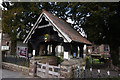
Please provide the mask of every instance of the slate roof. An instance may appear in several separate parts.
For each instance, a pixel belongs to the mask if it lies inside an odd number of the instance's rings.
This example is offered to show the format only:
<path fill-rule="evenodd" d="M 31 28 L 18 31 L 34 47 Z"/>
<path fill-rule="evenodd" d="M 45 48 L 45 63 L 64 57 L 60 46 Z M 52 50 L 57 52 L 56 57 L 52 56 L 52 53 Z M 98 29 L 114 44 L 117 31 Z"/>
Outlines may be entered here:
<path fill-rule="evenodd" d="M 71 26 L 69 24 L 63 20 L 53 15 L 47 11 L 45 10 L 42 11 L 53 21 L 53 22 L 56 26 L 66 34 L 67 34 L 72 41 L 83 43 L 88 44 L 93 44 L 85 38 Z"/>

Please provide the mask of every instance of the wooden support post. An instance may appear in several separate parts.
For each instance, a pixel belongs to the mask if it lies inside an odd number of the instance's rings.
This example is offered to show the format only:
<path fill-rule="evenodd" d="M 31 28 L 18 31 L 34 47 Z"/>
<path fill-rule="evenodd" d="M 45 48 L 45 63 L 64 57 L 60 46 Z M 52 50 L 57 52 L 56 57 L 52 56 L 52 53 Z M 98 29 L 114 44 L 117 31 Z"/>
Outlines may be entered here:
<path fill-rule="evenodd" d="M 49 63 L 47 61 L 46 66 L 46 70 L 45 75 L 46 73 L 46 78 L 49 78 Z"/>
<path fill-rule="evenodd" d="M 45 55 L 47 55 L 48 51 L 47 50 L 47 46 L 49 45 L 45 44 Z"/>
<path fill-rule="evenodd" d="M 55 57 L 55 47 L 57 46 L 53 45 L 52 48 L 52 52 Z"/>
<path fill-rule="evenodd" d="M 84 58 L 83 57 L 83 45 L 78 46 L 80 47 L 80 57 Z"/>
<path fill-rule="evenodd" d="M 81 57 L 80 56 L 80 50 L 78 45 L 77 49 L 78 47 L 78 51 L 77 58 Z"/>
<path fill-rule="evenodd" d="M 50 53 L 50 45 L 48 45 L 48 56 Z"/>

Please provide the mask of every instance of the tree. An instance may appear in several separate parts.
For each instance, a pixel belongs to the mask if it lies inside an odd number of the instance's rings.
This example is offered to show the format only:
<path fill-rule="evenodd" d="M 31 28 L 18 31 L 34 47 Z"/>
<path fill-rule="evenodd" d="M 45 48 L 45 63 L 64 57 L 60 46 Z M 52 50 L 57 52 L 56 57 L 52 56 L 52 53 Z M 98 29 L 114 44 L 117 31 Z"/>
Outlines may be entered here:
<path fill-rule="evenodd" d="M 59 4 L 50 2 L 38 3 L 29 3 L 31 2 L 25 3 L 13 3 L 5 2 L 2 4 L 4 8 L 7 8 L 7 10 L 5 10 L 3 9 L 2 23 L 3 22 L 2 28 L 4 33 L 8 33 L 10 35 L 11 39 L 11 40 L 24 39 L 27 33 L 28 33 L 32 26 L 30 25 L 34 24 L 35 24 L 35 23 L 42 11 L 42 9 L 44 9 L 52 13 L 57 15 L 58 16 L 65 18 L 64 16 L 65 10 L 64 11 L 63 7 L 64 9 L 67 4 L 63 4 L 65 5 L 58 3 Z M 63 9 L 63 13 L 64 12 L 63 14 L 61 10 Z"/>
<path fill-rule="evenodd" d="M 65 7 L 62 5 L 58 6 L 59 4 L 50 2 L 38 3 L 29 3 L 31 2 L 25 3 L 15 3 L 5 2 L 2 4 L 4 8 L 2 12 L 3 13 L 2 18 L 2 25 L 3 33 L 7 33 L 9 36 L 12 42 L 12 46 L 11 49 L 13 50 L 11 50 L 13 54 L 16 52 L 15 49 L 16 45 L 16 41 L 19 40 L 24 40 L 24 39 L 27 35 L 30 30 L 35 23 L 42 11 L 42 9 L 44 9 L 54 14 L 58 14 L 59 17 L 61 15 L 61 11 L 59 10 L 63 10 L 61 8 Z M 8 10 L 5 10 L 6 9 Z"/>
<path fill-rule="evenodd" d="M 111 45 L 110 46 L 110 51 L 111 57 L 113 61 L 113 64 L 116 65 L 120 63 L 119 58 L 119 51 L 118 47 L 120 46 L 120 34 L 119 36 L 120 32 L 120 26 L 119 28 L 120 24 L 120 12 L 119 7 L 120 9 L 120 3 L 73 3 L 69 6 L 71 7 L 71 11 L 68 13 L 73 15 L 71 16 L 70 16 L 73 21 L 74 19 L 74 24 L 72 25 L 77 25 L 81 24 L 80 28 L 81 27 L 82 27 L 87 35 L 87 37 L 90 41 L 95 43 L 96 44 L 100 44 L 102 43 Z"/>
<path fill-rule="evenodd" d="M 41 12 L 37 6 L 39 4 L 35 3 L 13 3 L 5 2 L 4 4 L 3 2 L 3 7 L 6 8 L 7 8 L 7 10 L 3 10 L 2 23 L 2 25 L 3 33 L 7 33 L 9 35 L 12 42 L 11 46 L 12 44 L 11 50 L 12 52 L 10 53 L 14 54 L 16 51 L 15 49 L 16 45 L 16 41 L 19 40 L 23 40 L 25 37 L 27 33 L 28 33 L 32 26 L 32 23 L 33 25 Z M 11 4 L 13 5 L 10 5 Z"/>
<path fill-rule="evenodd" d="M 19 39 L 24 39 L 24 38 L 31 28 L 32 27 L 31 24 L 34 24 L 40 14 L 42 9 L 44 9 L 60 17 L 65 20 L 69 19 L 68 18 L 72 19 L 74 23 L 70 25 L 72 25 L 78 27 L 75 29 L 79 29 L 80 32 L 85 32 L 85 33 L 89 41 L 96 43 L 94 44 L 99 44 L 103 43 L 111 45 L 110 46 L 110 53 L 113 60 L 113 64 L 117 64 L 119 63 L 118 56 L 118 48 L 120 45 L 120 35 L 117 34 L 120 34 L 120 22 L 119 24 L 120 18 L 120 3 L 86 3 L 68 2 L 64 3 L 56 2 L 46 2 L 44 3 L 13 3 L 14 5 L 12 6 L 11 7 L 9 3 L 3 3 L 3 6 L 7 8 L 8 10 L 6 11 L 5 9 L 3 12 L 3 26 L 2 24 L 3 30 L 4 32 L 9 34 L 11 38 L 12 41 L 16 41 L 17 39 L 17 37 L 15 36 L 19 35 Z"/>

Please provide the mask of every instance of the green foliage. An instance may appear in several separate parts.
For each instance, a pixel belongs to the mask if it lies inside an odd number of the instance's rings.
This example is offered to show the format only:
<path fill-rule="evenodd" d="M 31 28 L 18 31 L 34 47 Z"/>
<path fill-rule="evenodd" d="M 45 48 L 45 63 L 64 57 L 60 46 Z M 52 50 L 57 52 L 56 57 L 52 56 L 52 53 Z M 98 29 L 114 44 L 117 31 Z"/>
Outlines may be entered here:
<path fill-rule="evenodd" d="M 94 67 L 94 66 L 99 67 L 99 65 L 105 64 L 103 63 L 105 62 L 100 62 L 100 60 L 98 59 L 93 58 L 92 60 L 92 57 L 86 56 L 85 58 L 86 62 L 86 66 L 87 68 Z"/>
<path fill-rule="evenodd" d="M 120 9 L 120 3 L 71 3 L 69 7 L 71 8 L 71 11 L 68 13 L 73 15 L 69 17 L 73 18 L 71 19 L 74 20 L 74 24 L 72 25 L 77 25 L 81 24 L 81 26 L 79 27 L 83 28 L 83 29 L 87 35 L 88 40 L 90 40 L 90 41 L 95 43 L 96 44 L 104 44 L 102 43 L 109 44 L 110 46 L 110 54 L 114 54 L 110 57 L 114 57 L 112 58 L 113 60 L 113 64 L 114 62 L 116 66 L 119 61 L 119 58 L 114 55 L 117 55 L 118 57 L 118 48 L 120 45 L 120 30 L 119 32 L 120 28 L 120 21 L 119 23 L 120 19 L 120 12 L 119 7 Z"/>
<path fill-rule="evenodd" d="M 61 52 L 60 55 L 62 57 L 64 57 L 64 52 Z"/>
<path fill-rule="evenodd" d="M 10 6 L 8 2 L 6 2 L 2 4 L 4 5 L 2 6 L 7 7 L 8 10 L 3 10 L 2 21 L 3 24 L 2 27 L 4 33 L 8 33 L 11 39 L 12 40 L 14 41 L 18 39 L 24 39 L 25 35 L 27 34 L 26 31 L 29 31 L 31 26 L 31 24 L 35 23 L 36 19 L 37 19 L 39 14 L 41 13 L 39 9 L 37 8 L 39 7 L 34 7 L 39 4 L 33 3 L 11 3 L 14 5 Z M 31 18 L 35 15 L 37 16 L 35 18 Z M 33 14 L 30 15 L 31 11 Z M 31 22 L 30 23 L 30 24 L 27 23 Z"/>
<path fill-rule="evenodd" d="M 92 66 L 92 58 L 88 56 L 86 56 L 85 59 L 86 63 L 86 67 L 89 68 Z"/>
<path fill-rule="evenodd" d="M 2 28 L 4 33 L 8 33 L 11 38 L 11 40 L 16 41 L 18 38 L 23 40 L 28 33 L 26 32 L 30 31 L 31 27 L 32 27 L 31 24 L 34 24 L 38 17 L 42 11 L 42 9 L 44 9 L 52 13 L 53 14 L 55 14 L 65 20 L 68 18 L 72 19 L 75 22 L 71 25 L 75 26 L 76 25 L 84 29 L 82 30 L 78 30 L 82 32 L 84 31 L 87 36 L 87 39 L 96 44 L 100 44 L 102 43 L 109 44 L 110 46 L 111 51 L 110 53 L 112 54 L 117 53 L 116 56 L 117 55 L 118 55 L 118 46 L 120 46 L 120 26 L 120 12 L 119 7 L 120 9 L 120 3 L 88 3 L 68 2 L 64 3 L 56 2 L 52 2 L 34 3 L 12 3 L 15 5 L 9 6 L 11 5 L 7 2 L 3 3 L 3 6 L 7 8 L 9 10 L 3 10 L 2 21 Z M 115 57 L 115 56 L 111 56 L 114 62 L 116 63 L 116 60 L 118 61 L 118 57 L 116 58 Z M 117 50 L 116 50 L 112 47 L 116 47 L 117 49 Z M 22 22 L 21 20 L 22 18 Z M 114 52 L 115 50 L 116 52 Z M 32 18 L 33 17 L 35 18 Z M 111 49 L 112 48 L 114 49 Z"/>
<path fill-rule="evenodd" d="M 10 3 L 9 2 L 5 2 L 2 4 L 6 9 L 7 7 L 7 10 L 3 10 L 2 13 L 3 13 L 2 18 L 2 28 L 4 33 L 8 33 L 11 39 L 12 40 L 16 41 L 18 39 L 23 40 L 28 33 L 26 32 L 29 32 L 32 27 L 31 24 L 35 24 L 35 23 L 42 11 L 42 9 L 44 9 L 52 13 L 57 15 L 58 16 L 62 16 L 60 17 L 65 19 L 65 15 L 64 17 L 65 11 L 67 9 L 63 9 L 67 6 L 68 3 L 64 3 L 64 4 L 62 3 L 48 2 L 37 3 L 33 2 L 35 3 L 31 2 L 33 3 L 28 2 L 24 2 L 14 3 L 15 2 L 11 3 L 14 5 L 10 5 Z"/>
<path fill-rule="evenodd" d="M 64 61 L 64 58 L 60 57 L 57 58 L 57 63 L 59 64 Z"/>

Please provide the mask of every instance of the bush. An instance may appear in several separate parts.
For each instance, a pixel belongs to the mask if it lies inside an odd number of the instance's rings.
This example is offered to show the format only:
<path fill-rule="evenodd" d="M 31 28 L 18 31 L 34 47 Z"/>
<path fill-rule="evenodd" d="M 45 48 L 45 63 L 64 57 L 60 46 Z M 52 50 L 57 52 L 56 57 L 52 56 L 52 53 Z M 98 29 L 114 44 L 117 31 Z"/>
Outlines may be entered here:
<path fill-rule="evenodd" d="M 86 56 L 85 59 L 86 63 L 86 67 L 89 68 L 92 66 L 92 58 L 88 56 Z"/>
<path fill-rule="evenodd" d="M 64 58 L 60 57 L 58 57 L 57 60 L 58 64 L 59 64 L 64 61 Z"/>

